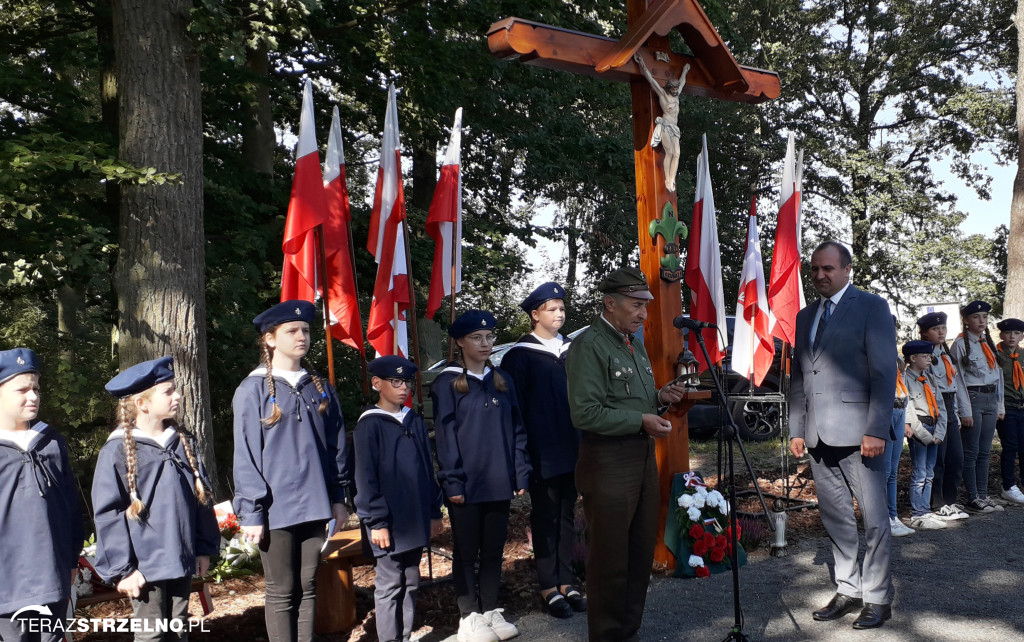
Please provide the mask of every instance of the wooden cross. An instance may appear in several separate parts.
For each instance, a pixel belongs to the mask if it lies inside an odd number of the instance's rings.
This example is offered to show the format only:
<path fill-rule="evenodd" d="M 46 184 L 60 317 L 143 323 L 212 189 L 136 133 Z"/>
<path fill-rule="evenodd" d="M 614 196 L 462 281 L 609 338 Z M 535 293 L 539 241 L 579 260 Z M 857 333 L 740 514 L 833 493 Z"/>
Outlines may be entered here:
<path fill-rule="evenodd" d="M 661 110 L 657 98 L 632 56 L 641 51 L 653 77 L 663 85 L 669 79 L 678 79 L 686 63 L 692 66 L 681 93 L 722 100 L 755 104 L 776 98 L 780 92 L 779 78 L 776 73 L 739 65 L 696 0 L 627 0 L 628 31 L 619 41 L 512 17 L 495 22 L 488 31 L 489 50 L 499 58 L 516 58 L 529 65 L 631 83 L 640 263 L 655 296 L 649 307 L 643 335 L 659 387 L 676 376 L 676 358 L 683 349 L 681 333 L 671 323 L 682 311 L 680 280 L 683 274 L 674 255 L 679 252 L 676 235 L 665 239 L 657 230 L 678 228 L 660 221 L 673 215 L 679 219 L 675 192 L 667 191 L 659 149 L 650 147 L 651 134 Z M 671 418 L 674 428 L 670 436 L 657 442 L 661 500 L 656 562 L 674 565 L 674 558 L 663 542 L 672 475 L 689 470 L 688 438 L 685 412 L 696 398 L 709 398 L 710 392 L 694 393 Z M 694 55 L 671 52 L 668 34 L 676 28 Z"/>

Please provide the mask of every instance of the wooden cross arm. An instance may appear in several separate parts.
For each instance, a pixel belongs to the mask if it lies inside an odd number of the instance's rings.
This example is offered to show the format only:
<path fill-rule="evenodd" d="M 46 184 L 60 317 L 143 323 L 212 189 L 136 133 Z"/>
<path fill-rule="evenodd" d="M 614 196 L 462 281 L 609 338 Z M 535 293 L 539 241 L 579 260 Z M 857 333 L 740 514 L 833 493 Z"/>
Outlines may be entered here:
<path fill-rule="evenodd" d="M 494 23 L 487 31 L 489 50 L 497 57 L 504 59 L 519 57 L 520 62 L 545 68 L 587 75 L 606 80 L 629 82 L 635 80 L 646 82 L 638 65 L 630 58 L 623 66 L 613 67 L 602 73 L 596 70 L 598 63 L 614 53 L 619 46 L 619 41 L 608 38 L 511 17 Z M 651 74 L 663 84 L 670 79 L 678 79 L 685 64 L 691 64 L 691 69 L 681 93 L 735 102 L 760 103 L 777 98 L 780 93 L 780 82 L 777 73 L 744 66 L 739 67 L 748 86 L 745 91 L 734 90 L 735 86 L 718 86 L 696 56 L 667 52 L 671 61 L 667 63 L 655 59 L 652 51 L 648 51 L 646 57 Z"/>

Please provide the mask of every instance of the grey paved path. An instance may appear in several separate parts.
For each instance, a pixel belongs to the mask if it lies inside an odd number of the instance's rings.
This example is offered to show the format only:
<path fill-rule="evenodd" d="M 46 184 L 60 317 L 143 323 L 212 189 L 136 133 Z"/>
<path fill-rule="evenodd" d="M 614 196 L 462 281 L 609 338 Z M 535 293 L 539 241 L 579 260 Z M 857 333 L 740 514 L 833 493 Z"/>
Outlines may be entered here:
<path fill-rule="evenodd" d="M 947 530 L 922 533 L 894 540 L 893 570 L 895 587 L 894 618 L 881 629 L 873 631 L 854 631 L 851 626 L 854 615 L 837 622 L 814 622 L 809 613 L 829 600 L 833 592 L 830 545 L 827 539 L 808 540 L 790 547 L 790 557 L 757 560 L 740 569 L 741 600 L 745 621 L 744 632 L 749 640 L 894 641 L 944 640 L 954 641 L 983 640 L 1024 640 L 1024 508 L 1008 507 L 1006 512 L 970 518 Z M 728 573 L 701 580 L 657 579 L 652 583 L 641 634 L 642 641 L 723 641 L 733 624 L 731 577 Z M 586 640 L 586 617 L 557 620 L 540 612 L 510 619 L 520 628 L 522 641 Z"/>

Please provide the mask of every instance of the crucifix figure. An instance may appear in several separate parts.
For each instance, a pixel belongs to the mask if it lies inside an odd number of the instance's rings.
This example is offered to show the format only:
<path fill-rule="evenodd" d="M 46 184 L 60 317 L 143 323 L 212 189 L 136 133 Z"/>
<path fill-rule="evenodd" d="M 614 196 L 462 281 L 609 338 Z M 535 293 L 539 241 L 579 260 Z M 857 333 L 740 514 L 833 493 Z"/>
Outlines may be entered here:
<path fill-rule="evenodd" d="M 492 54 L 502 58 L 515 58 L 527 64 L 615 81 L 629 82 L 631 87 L 636 183 L 637 221 L 641 266 L 655 299 L 649 305 L 643 336 L 657 385 L 662 386 L 675 377 L 676 360 L 683 348 L 681 333 L 671 322 L 683 311 L 679 279 L 660 273 L 666 245 L 675 246 L 678 239 L 650 233 L 651 223 L 663 217 L 662 211 L 677 212 L 674 184 L 677 160 L 667 172 L 668 140 L 665 123 L 673 124 L 674 150 L 678 155 L 678 101 L 681 94 L 754 104 L 777 98 L 781 88 L 776 73 L 739 65 L 696 0 L 627 0 L 628 30 L 619 40 L 508 17 L 493 24 L 488 31 L 488 43 Z M 687 404 L 675 404 L 667 415 L 674 427 L 670 436 L 656 441 L 661 505 L 655 561 L 672 566 L 676 561 L 663 541 L 673 474 L 689 470 L 686 418 Z M 680 79 L 679 94 L 664 103 L 655 88 L 674 79 Z M 677 29 L 693 55 L 671 52 L 668 34 Z M 650 144 L 659 116 L 662 124 L 662 148 L 666 158 L 658 159 L 658 149 Z M 646 61 L 644 70 L 633 56 Z"/>
<path fill-rule="evenodd" d="M 675 180 L 679 161 L 681 132 L 678 125 L 679 105 L 679 95 L 686 82 L 686 77 L 690 69 L 690 64 L 686 64 L 678 80 L 670 78 L 663 89 L 655 80 L 644 62 L 642 54 L 638 52 L 633 57 L 658 98 L 663 114 L 655 119 L 656 124 L 650 143 L 651 147 L 656 147 L 661 143 L 665 155 L 663 163 L 666 189 L 670 192 L 675 192 Z"/>

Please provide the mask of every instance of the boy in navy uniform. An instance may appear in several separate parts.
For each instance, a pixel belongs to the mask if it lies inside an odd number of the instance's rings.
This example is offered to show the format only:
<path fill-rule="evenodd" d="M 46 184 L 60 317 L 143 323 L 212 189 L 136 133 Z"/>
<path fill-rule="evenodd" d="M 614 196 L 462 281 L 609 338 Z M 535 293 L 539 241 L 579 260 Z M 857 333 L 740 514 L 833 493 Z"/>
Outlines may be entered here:
<path fill-rule="evenodd" d="M 372 361 L 367 368 L 372 377 L 372 386 L 380 395 L 379 402 L 362 413 L 354 433 L 357 494 L 355 498 L 356 512 L 370 536 L 372 553 L 376 559 L 375 602 L 377 635 L 381 642 L 411 640 L 416 596 L 420 579 L 419 566 L 423 550 L 441 529 L 441 492 L 434 476 L 428 433 L 421 416 L 403 405 L 411 395 L 412 381 L 418 369 L 413 362 L 398 356 L 383 356 Z"/>
<path fill-rule="evenodd" d="M 997 347 L 997 360 L 1003 372 L 1005 417 L 997 421 L 997 429 L 1002 446 L 1001 463 L 1002 490 L 1001 497 L 1005 500 L 1019 505 L 1024 504 L 1024 495 L 1016 484 L 1015 459 L 1020 458 L 1022 472 L 1024 476 L 1024 371 L 1020 345 L 1021 341 L 1024 336 L 1024 321 L 1016 318 L 1007 318 L 997 324 L 1001 340 Z"/>
<path fill-rule="evenodd" d="M 558 332 L 565 320 L 564 289 L 556 282 L 547 282 L 537 287 L 520 305 L 530 318 L 533 332 L 522 337 L 503 355 L 502 366 L 513 380 L 527 433 L 527 448 L 533 468 L 530 485 L 532 535 L 535 561 L 542 600 L 549 614 L 561 618 L 570 617 L 574 611 L 586 611 L 586 601 L 575 587 L 571 559 L 575 535 L 574 510 L 578 494 L 574 482 L 574 472 L 579 450 L 580 434 L 573 426 L 569 410 L 565 359 L 572 341 Z"/>

